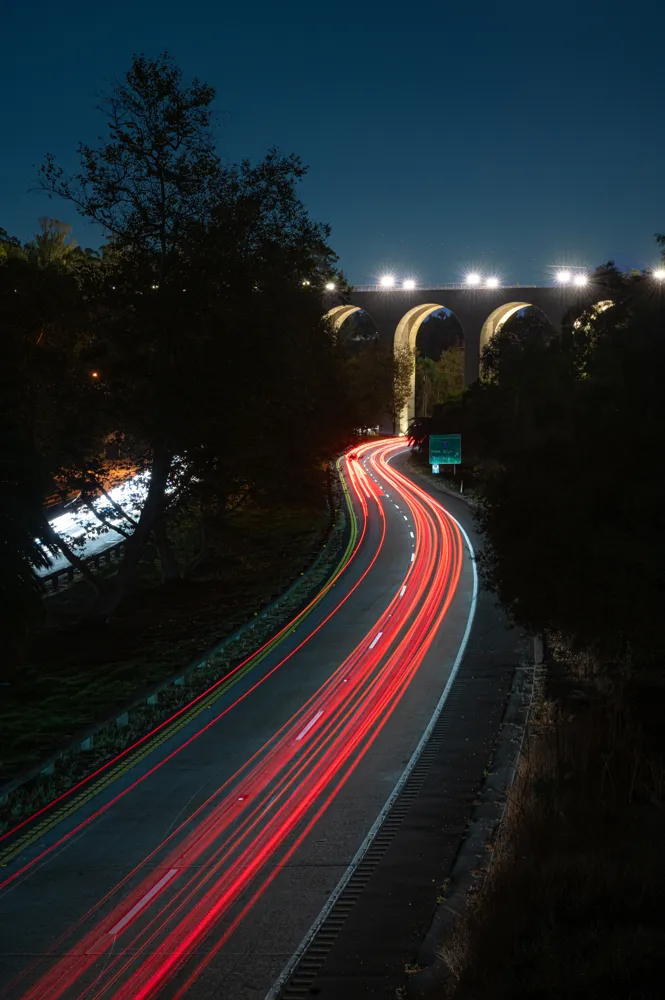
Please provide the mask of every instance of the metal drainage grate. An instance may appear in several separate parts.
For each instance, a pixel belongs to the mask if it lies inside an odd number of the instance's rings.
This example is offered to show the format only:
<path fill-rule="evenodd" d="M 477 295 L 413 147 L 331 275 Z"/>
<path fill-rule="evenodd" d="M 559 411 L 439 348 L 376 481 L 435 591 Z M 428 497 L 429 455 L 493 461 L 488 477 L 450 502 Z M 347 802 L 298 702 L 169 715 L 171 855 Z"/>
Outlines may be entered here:
<path fill-rule="evenodd" d="M 463 696 L 464 680 L 458 677 L 427 743 L 423 749 L 404 786 L 362 859 L 350 877 L 348 882 L 304 953 L 289 979 L 279 993 L 280 1000 L 301 1000 L 312 995 L 310 991 L 313 982 L 324 963 L 345 921 L 391 843 L 400 826 L 420 791 L 431 766 L 439 751 L 452 717 L 456 714 L 456 707 Z"/>

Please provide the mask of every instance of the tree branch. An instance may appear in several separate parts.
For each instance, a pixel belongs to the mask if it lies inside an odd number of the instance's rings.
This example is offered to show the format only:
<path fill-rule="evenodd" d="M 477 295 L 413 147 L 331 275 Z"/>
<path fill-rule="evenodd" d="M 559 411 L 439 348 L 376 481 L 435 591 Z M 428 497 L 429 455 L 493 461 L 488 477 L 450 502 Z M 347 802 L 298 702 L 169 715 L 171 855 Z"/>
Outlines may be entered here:
<path fill-rule="evenodd" d="M 136 529 L 137 521 L 128 514 L 125 511 L 108 493 L 101 482 L 97 477 L 92 477 L 92 481 L 106 499 L 116 511 L 121 516 Z"/>
<path fill-rule="evenodd" d="M 73 566 L 80 571 L 85 581 L 93 590 L 97 597 L 100 593 L 100 588 L 99 581 L 86 564 L 70 547 L 65 541 L 53 528 L 45 516 L 42 517 L 43 529 L 42 534 L 45 541 L 56 548 L 60 550 Z"/>
<path fill-rule="evenodd" d="M 94 508 L 90 501 L 84 500 L 83 502 L 97 520 L 106 527 L 122 535 L 126 540 L 130 537 L 129 533 L 119 526 L 112 524 L 97 511 Z"/>

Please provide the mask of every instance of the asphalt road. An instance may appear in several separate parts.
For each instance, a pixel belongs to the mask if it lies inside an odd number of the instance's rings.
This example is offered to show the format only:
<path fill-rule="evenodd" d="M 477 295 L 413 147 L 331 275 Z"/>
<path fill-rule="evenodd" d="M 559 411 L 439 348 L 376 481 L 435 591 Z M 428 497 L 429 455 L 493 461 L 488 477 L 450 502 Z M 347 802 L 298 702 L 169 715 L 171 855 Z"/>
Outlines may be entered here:
<path fill-rule="evenodd" d="M 462 530 L 439 506 L 386 461 L 405 446 L 393 440 L 359 450 L 359 458 L 344 464 L 362 539 L 348 566 L 314 611 L 266 657 L 189 720 L 90 796 L 77 799 L 69 815 L 24 846 L 0 872 L 0 997 L 85 998 L 214 997 L 218 1000 L 263 1000 L 332 895 L 404 772 L 461 660 L 475 608 L 475 568 Z"/>

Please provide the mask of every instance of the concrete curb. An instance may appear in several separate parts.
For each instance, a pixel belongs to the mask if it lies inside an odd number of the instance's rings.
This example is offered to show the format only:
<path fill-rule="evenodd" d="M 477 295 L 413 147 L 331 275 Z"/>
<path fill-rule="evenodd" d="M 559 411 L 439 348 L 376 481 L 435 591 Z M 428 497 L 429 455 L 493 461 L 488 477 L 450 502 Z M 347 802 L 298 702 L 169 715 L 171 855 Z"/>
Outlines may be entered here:
<path fill-rule="evenodd" d="M 275 615 L 286 617 L 283 606 L 298 598 L 298 590 L 305 592 L 298 602 L 305 606 L 306 596 L 315 584 L 312 579 L 321 571 L 327 571 L 341 547 L 347 528 L 346 502 L 339 477 L 334 481 L 335 505 L 331 513 L 332 523 L 321 549 L 309 567 L 278 597 L 233 633 L 211 647 L 201 656 L 156 686 L 149 689 L 108 718 L 80 732 L 75 739 L 55 753 L 0 787 L 0 804 L 4 805 L 12 794 L 39 777 L 48 778 L 53 775 L 57 764 L 73 755 L 90 752 L 93 748 L 96 737 L 107 731 L 127 728 L 132 712 L 150 706 L 159 706 L 159 694 L 173 687 L 185 687 L 189 679 L 197 676 L 198 671 L 211 667 L 228 648 L 253 630 L 253 645 L 258 645 L 272 633 L 283 627 L 274 622 Z"/>
<path fill-rule="evenodd" d="M 416 964 L 419 970 L 408 977 L 406 992 L 408 997 L 423 999 L 430 996 L 451 978 L 441 950 L 456 921 L 466 907 L 470 896 L 478 892 L 483 884 L 492 862 L 491 846 L 496 839 L 504 816 L 508 794 L 513 784 L 521 756 L 532 705 L 536 671 L 542 668 L 533 664 L 524 663 L 516 668 L 501 723 L 491 763 L 471 813 L 466 831 L 452 867 L 445 898 L 439 905 L 419 951 Z M 534 641 L 534 661 L 538 664 L 538 645 Z"/>

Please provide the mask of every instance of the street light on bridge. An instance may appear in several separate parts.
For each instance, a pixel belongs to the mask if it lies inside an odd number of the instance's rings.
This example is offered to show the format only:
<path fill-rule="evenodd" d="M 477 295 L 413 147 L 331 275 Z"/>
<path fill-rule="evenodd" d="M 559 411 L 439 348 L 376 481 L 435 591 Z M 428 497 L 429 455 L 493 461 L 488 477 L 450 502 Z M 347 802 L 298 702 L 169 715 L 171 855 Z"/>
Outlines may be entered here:
<path fill-rule="evenodd" d="M 500 284 L 498 277 L 491 276 L 493 277 L 488 277 L 485 283 L 485 287 L 490 288 L 498 288 Z"/>
<path fill-rule="evenodd" d="M 555 271 L 554 277 L 557 284 L 564 286 L 574 285 L 580 287 L 585 286 L 588 282 L 588 275 L 583 267 L 564 267 Z"/>
<path fill-rule="evenodd" d="M 665 268 L 659 268 L 653 271 L 653 278 L 660 282 L 665 280 Z"/>
<path fill-rule="evenodd" d="M 416 288 L 416 284 L 415 280 L 411 279 L 407 279 L 403 281 L 402 288 L 405 290 L 413 290 Z"/>
<path fill-rule="evenodd" d="M 390 288 L 394 287 L 396 279 L 394 275 L 390 274 L 386 274 L 380 277 L 380 286 L 383 288 Z"/>
<path fill-rule="evenodd" d="M 475 287 L 480 285 L 482 279 L 480 274 L 475 272 L 467 274 L 465 279 L 465 283 L 470 286 Z"/>

